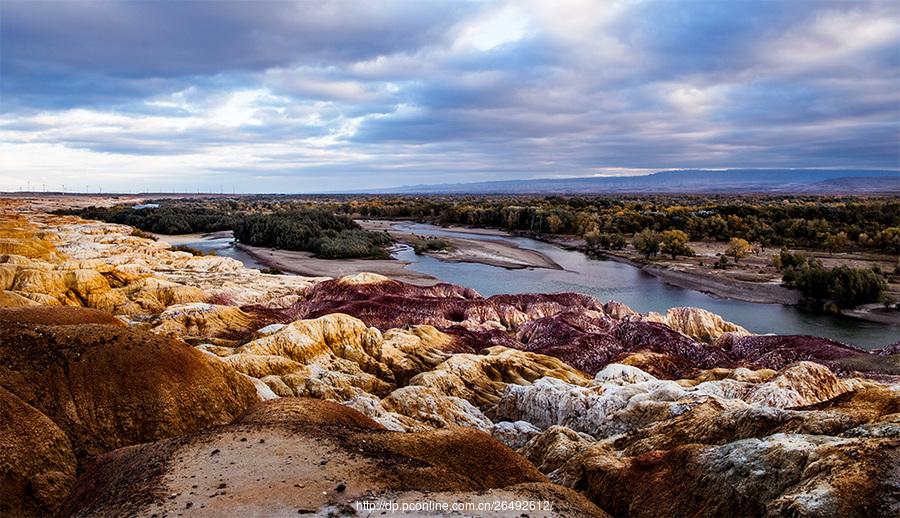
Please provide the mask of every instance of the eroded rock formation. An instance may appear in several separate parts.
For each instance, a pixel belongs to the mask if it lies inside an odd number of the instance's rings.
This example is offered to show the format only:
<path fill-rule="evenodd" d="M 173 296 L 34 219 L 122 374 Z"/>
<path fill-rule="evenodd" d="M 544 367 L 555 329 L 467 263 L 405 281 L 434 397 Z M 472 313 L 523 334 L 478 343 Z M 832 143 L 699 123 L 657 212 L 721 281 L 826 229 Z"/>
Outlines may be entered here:
<path fill-rule="evenodd" d="M 447 284 L 419 288 L 370 273 L 330 280 L 261 274 L 227 258 L 196 257 L 131 234 L 130 227 L 31 213 L 2 215 L 0 225 L 0 343 L 0 515 L 43 515 L 61 511 L 78 515 L 346 513 L 365 500 L 468 502 L 520 499 L 552 502 L 556 516 L 721 516 L 895 516 L 899 513 L 900 369 L 896 344 L 874 354 L 819 337 L 759 336 L 698 308 L 675 308 L 664 314 L 642 315 L 617 302 L 602 302 L 581 294 L 526 294 L 483 297 L 473 290 Z"/>
<path fill-rule="evenodd" d="M 153 334 L 104 323 L 74 323 L 85 310 L 78 308 L 46 308 L 46 312 L 58 315 L 59 325 L 47 317 L 42 324 L 9 316 L 10 310 L 0 310 L 0 385 L 51 419 L 66 433 L 79 457 L 90 456 L 131 444 L 178 435 L 207 426 L 229 422 L 256 400 L 253 384 L 222 362 L 180 342 Z M 94 314 L 90 312 L 84 319 L 89 321 Z"/>
<path fill-rule="evenodd" d="M 483 298 L 471 290 L 444 284 L 425 288 L 405 284 L 378 276 L 369 275 L 350 279 L 337 279 L 321 282 L 306 289 L 300 301 L 283 309 L 269 309 L 269 318 L 286 322 L 299 318 L 313 318 L 337 312 L 355 316 L 370 326 L 383 330 L 426 323 L 455 338 L 455 352 L 475 352 L 488 346 L 500 346 L 553 356 L 591 375 L 612 362 L 634 365 L 659 377 L 675 379 L 693 376 L 706 369 L 743 367 L 778 369 L 796 361 L 812 361 L 820 363 L 843 375 L 868 371 L 875 375 L 900 375 L 900 367 L 858 348 L 820 338 L 801 336 L 758 336 L 707 311 L 696 308 L 672 308 L 665 316 L 653 314 L 642 316 L 616 301 L 603 304 L 588 296 L 574 293 L 506 295 Z"/>
<path fill-rule="evenodd" d="M 900 509 L 900 488 L 897 483 L 900 438 L 900 398 L 896 392 L 871 381 L 841 380 L 820 364 L 804 362 L 790 365 L 775 374 L 734 371 L 729 377 L 720 371 L 701 380 L 662 381 L 631 367 L 610 365 L 587 387 L 572 386 L 555 380 L 542 380 L 529 387 L 510 386 L 498 405 L 497 418 L 528 421 L 545 431 L 534 434 L 519 450 L 555 482 L 581 488 L 606 511 L 618 516 L 657 516 L 664 509 L 666 514 L 701 516 L 892 516 Z"/>
<path fill-rule="evenodd" d="M 227 257 L 195 256 L 187 252 L 173 251 L 167 243 L 134 236 L 131 227 L 85 220 L 74 217 L 39 214 L 22 215 L 5 212 L 0 217 L 0 279 L 2 294 L 0 301 L 9 306 L 31 305 L 29 301 L 47 305 L 81 306 L 100 309 L 116 314 L 144 316 L 158 314 L 170 305 L 209 301 L 233 305 L 290 301 L 300 291 L 317 280 L 294 276 L 286 277 L 262 274 L 258 271 L 245 268 L 240 262 Z"/>

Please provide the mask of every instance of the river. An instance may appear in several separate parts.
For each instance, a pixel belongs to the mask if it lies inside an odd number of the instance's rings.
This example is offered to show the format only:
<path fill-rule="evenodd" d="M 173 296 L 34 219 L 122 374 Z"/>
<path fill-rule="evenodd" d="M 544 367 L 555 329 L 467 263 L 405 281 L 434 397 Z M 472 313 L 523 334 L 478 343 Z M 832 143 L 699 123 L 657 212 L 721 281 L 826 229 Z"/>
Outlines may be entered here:
<path fill-rule="evenodd" d="M 207 254 L 214 253 L 219 256 L 229 257 L 238 260 L 248 268 L 261 270 L 266 268 L 267 266 L 253 257 L 253 256 L 234 246 L 234 239 L 231 231 L 222 231 L 206 234 L 191 234 L 177 235 L 155 234 L 158 238 L 172 245 L 185 245 L 203 252 Z"/>
<path fill-rule="evenodd" d="M 504 293 L 529 293 L 577 292 L 593 296 L 603 301 L 618 300 L 640 312 L 656 311 L 663 313 L 670 307 L 693 306 L 706 309 L 755 333 L 805 334 L 825 337 L 869 349 L 877 348 L 900 340 L 900 331 L 897 327 L 838 316 L 807 313 L 790 306 L 753 303 L 719 298 L 696 291 L 670 286 L 640 269 L 630 265 L 610 260 L 592 259 L 579 252 L 566 250 L 554 245 L 522 237 L 463 233 L 425 224 L 402 224 L 395 227 L 399 231 L 426 235 L 507 241 L 516 243 L 520 247 L 541 252 L 559 264 L 564 270 L 534 269 L 510 270 L 481 264 L 444 262 L 429 256 L 417 256 L 409 246 L 398 247 L 392 256 L 411 263 L 407 268 L 436 277 L 450 283 L 471 287 L 486 296 Z"/>

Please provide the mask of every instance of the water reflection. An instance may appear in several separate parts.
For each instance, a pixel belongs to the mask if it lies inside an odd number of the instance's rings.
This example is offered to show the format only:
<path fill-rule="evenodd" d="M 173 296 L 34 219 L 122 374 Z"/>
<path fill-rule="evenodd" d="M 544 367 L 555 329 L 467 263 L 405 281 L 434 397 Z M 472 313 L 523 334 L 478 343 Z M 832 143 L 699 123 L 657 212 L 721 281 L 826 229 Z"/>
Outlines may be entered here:
<path fill-rule="evenodd" d="M 251 255 L 234 246 L 234 239 L 230 234 L 220 235 L 221 233 L 203 236 L 200 240 L 182 243 L 205 253 L 215 252 L 219 256 L 229 257 L 240 261 L 248 268 L 263 270 L 267 266 L 258 261 Z"/>

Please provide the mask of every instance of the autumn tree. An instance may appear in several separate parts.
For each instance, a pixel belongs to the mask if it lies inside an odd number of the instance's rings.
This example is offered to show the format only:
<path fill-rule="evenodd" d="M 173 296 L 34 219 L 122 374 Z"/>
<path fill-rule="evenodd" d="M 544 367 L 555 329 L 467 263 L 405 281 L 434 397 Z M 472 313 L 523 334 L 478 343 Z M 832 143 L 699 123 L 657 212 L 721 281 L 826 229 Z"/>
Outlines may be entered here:
<path fill-rule="evenodd" d="M 668 255 L 671 255 L 672 259 L 676 259 L 678 255 L 686 256 L 690 256 L 694 255 L 694 251 L 687 244 L 689 240 L 688 235 L 684 232 L 680 230 L 668 230 L 661 233 L 660 251 Z"/>
<path fill-rule="evenodd" d="M 589 255 L 597 255 L 603 247 L 601 241 L 601 233 L 595 229 L 584 234 L 584 238 L 586 243 L 586 250 Z"/>
<path fill-rule="evenodd" d="M 745 239 L 733 237 L 729 242 L 725 254 L 734 258 L 734 262 L 737 263 L 740 259 L 745 257 L 752 253 L 753 249 L 750 243 Z"/>
<path fill-rule="evenodd" d="M 886 229 L 878 234 L 879 240 L 883 249 L 890 253 L 900 254 L 900 227 L 887 227 Z"/>
<path fill-rule="evenodd" d="M 546 220 L 548 229 L 550 233 L 555 233 L 559 232 L 563 224 L 562 220 L 559 216 L 555 214 L 551 214 Z"/>

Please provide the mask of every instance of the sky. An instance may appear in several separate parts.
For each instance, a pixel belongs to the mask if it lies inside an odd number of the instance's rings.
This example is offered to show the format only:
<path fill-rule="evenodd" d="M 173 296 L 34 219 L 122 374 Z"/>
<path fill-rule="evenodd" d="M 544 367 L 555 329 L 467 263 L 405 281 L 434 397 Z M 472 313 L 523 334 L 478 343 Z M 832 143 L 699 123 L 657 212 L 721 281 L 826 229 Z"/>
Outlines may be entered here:
<path fill-rule="evenodd" d="M 404 185 L 514 179 L 637 174 L 676 168 L 822 168 L 895 169 L 900 167 L 900 1 L 713 0 L 353 1 L 225 0 L 84 1 L 2 0 L 0 4 L 0 190 L 240 192 L 302 192 L 347 191 Z"/>

